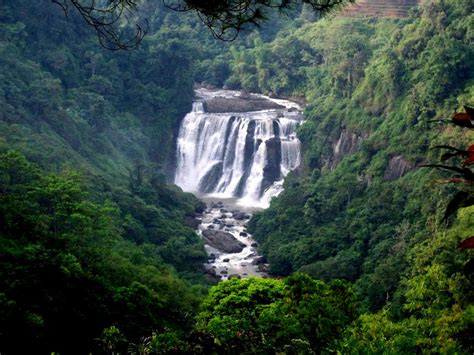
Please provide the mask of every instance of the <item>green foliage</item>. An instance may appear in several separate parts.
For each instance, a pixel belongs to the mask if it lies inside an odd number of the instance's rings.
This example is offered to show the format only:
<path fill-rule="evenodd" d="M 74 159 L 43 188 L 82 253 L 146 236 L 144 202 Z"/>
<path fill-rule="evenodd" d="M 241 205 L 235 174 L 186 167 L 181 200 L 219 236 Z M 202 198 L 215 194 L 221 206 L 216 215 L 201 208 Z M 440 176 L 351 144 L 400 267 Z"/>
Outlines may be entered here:
<path fill-rule="evenodd" d="M 355 316 L 354 305 L 350 288 L 346 283 L 335 281 L 327 284 L 301 274 L 295 274 L 283 281 L 266 279 L 232 279 L 211 288 L 209 294 L 203 303 L 201 312 L 198 316 L 197 329 L 202 332 L 211 335 L 218 347 L 227 352 L 237 353 L 246 352 L 268 352 L 283 351 L 291 353 L 319 353 L 324 350 L 328 350 L 333 342 L 341 336 L 342 332 Z"/>
<path fill-rule="evenodd" d="M 110 53 L 97 47 L 96 39 L 73 13 L 66 19 L 60 8 L 22 0 L 0 5 L 0 218 L 0 344 L 5 353 L 34 352 L 175 353 L 275 353 L 473 353 L 472 281 L 463 272 L 472 255 L 456 250 L 460 240 L 471 234 L 473 208 L 461 210 L 453 225 L 438 227 L 453 187 L 428 186 L 437 175 L 415 166 L 438 158 L 439 151 L 427 152 L 430 145 L 468 146 L 473 137 L 456 128 L 433 129 L 427 122 L 438 121 L 473 100 L 473 4 L 470 0 L 427 0 L 406 19 L 371 18 L 353 19 L 335 18 L 315 22 L 303 7 L 300 18 L 291 23 L 273 16 L 260 32 L 247 33 L 231 44 L 212 41 L 206 29 L 190 16 L 167 12 L 149 4 L 151 30 L 139 49 L 125 53 Z M 200 269 L 206 257 L 201 240 L 182 221 L 203 207 L 195 197 L 165 183 L 173 167 L 174 141 L 179 123 L 191 106 L 193 81 L 289 97 L 306 98 L 305 122 L 297 132 L 302 143 L 304 164 L 285 179 L 285 190 L 265 211 L 255 214 L 248 226 L 270 263 L 270 272 L 288 279 L 233 279 L 211 288 L 197 313 L 202 294 Z"/>
<path fill-rule="evenodd" d="M 274 41 L 245 50 L 248 54 L 239 53 L 239 58 L 247 58 L 247 66 L 252 67 L 252 58 L 258 58 L 255 53 L 266 53 L 268 58 L 275 58 L 281 41 L 298 40 L 301 44 L 287 42 L 285 54 L 302 47 L 312 55 L 306 56 L 300 51 L 300 61 L 307 57 L 313 60 L 286 67 L 295 79 L 284 85 L 285 89 L 277 92 L 287 95 L 304 95 L 309 103 L 306 112 L 306 122 L 298 129 L 298 136 L 302 142 L 304 162 L 302 169 L 286 179 L 284 192 L 273 201 L 269 209 L 256 215 L 249 224 L 250 229 L 270 263 L 270 271 L 277 275 L 288 275 L 298 270 L 324 280 L 342 278 L 355 282 L 354 290 L 366 309 L 376 310 L 394 301 L 393 313 L 400 314 L 399 293 L 401 276 L 407 265 L 406 252 L 423 237 L 427 222 L 441 213 L 437 206 L 452 191 L 448 188 L 436 193 L 426 193 L 427 185 L 433 178 L 428 171 L 413 168 L 426 160 L 426 153 L 430 144 L 442 144 L 461 139 L 468 142 L 458 131 L 438 130 L 427 124 L 429 120 L 445 117 L 461 102 L 465 104 L 474 99 L 471 93 L 474 55 L 468 28 L 472 20 L 470 2 L 429 1 L 421 7 L 419 16 L 407 19 L 336 19 L 303 24 L 300 28 L 283 30 Z M 275 77 L 271 74 L 259 90 L 268 93 Z M 262 65 L 256 65 L 256 79 Z"/>
<path fill-rule="evenodd" d="M 402 320 L 394 321 L 387 310 L 372 314 L 363 315 L 348 329 L 341 345 L 349 353 L 410 353 L 422 351 L 426 353 L 451 353 L 468 354 L 473 352 L 472 330 L 474 325 L 473 308 L 474 295 L 471 282 L 463 270 L 470 254 L 459 251 L 458 246 L 464 235 L 472 232 L 474 208 L 461 209 L 456 223 L 449 232 L 437 232 L 410 250 L 408 273 L 402 283 L 404 298 L 403 307 L 408 314 Z"/>
<path fill-rule="evenodd" d="M 78 176 L 68 172 L 58 174 L 44 174 L 17 152 L 10 152 L 0 156 L 0 216 L 1 326 L 1 348 L 8 352 L 29 351 L 67 351 L 72 348 L 85 351 L 92 348 L 92 339 L 99 336 L 101 331 L 111 324 L 124 332 L 122 337 L 114 327 L 104 331 L 101 339 L 107 348 L 124 340 L 123 336 L 130 341 L 138 338 L 152 329 L 162 329 L 166 326 L 182 327 L 187 325 L 186 314 L 194 310 L 198 302 L 199 289 L 178 278 L 174 270 L 155 256 L 160 254 L 159 246 L 151 244 L 136 245 L 125 241 L 117 207 L 112 202 L 94 203 L 82 187 Z"/>

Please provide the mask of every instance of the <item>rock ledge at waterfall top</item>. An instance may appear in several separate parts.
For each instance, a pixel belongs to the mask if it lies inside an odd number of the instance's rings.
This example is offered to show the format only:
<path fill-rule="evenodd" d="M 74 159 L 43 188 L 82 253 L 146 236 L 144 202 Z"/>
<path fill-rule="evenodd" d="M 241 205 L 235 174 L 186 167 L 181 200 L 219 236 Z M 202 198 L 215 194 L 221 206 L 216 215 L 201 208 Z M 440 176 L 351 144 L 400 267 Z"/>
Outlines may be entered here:
<path fill-rule="evenodd" d="M 239 112 L 246 112 L 266 110 L 273 109 L 285 109 L 285 106 L 279 104 L 270 100 L 264 98 L 258 97 L 242 98 L 236 97 L 234 98 L 218 97 L 208 99 L 204 100 L 203 104 L 205 112 L 212 113 Z"/>

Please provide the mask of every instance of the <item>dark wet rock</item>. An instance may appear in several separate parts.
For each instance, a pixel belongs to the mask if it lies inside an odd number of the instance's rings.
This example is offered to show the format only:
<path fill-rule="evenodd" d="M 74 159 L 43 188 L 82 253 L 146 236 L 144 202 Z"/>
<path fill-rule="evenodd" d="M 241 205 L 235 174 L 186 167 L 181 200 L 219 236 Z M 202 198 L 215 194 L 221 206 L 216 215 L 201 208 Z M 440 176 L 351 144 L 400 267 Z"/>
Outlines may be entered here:
<path fill-rule="evenodd" d="M 218 218 L 222 219 L 226 219 L 228 217 L 224 214 L 223 214 Z"/>
<path fill-rule="evenodd" d="M 255 141 L 254 137 L 255 133 L 256 123 L 253 119 L 248 123 L 245 141 L 243 159 L 243 168 L 244 174 L 243 174 L 235 191 L 235 196 L 240 197 L 243 195 L 245 184 L 247 180 L 250 175 L 254 152 L 256 152 L 258 148 L 259 144 L 261 144 L 261 140 Z"/>
<path fill-rule="evenodd" d="M 223 262 L 228 262 L 231 260 L 229 258 L 225 258 L 224 260 L 223 258 Z"/>
<path fill-rule="evenodd" d="M 195 211 L 199 214 L 205 213 L 207 209 L 207 206 L 205 202 L 201 201 L 199 201 L 197 207 L 196 205 Z"/>
<path fill-rule="evenodd" d="M 267 261 L 265 257 L 264 256 L 260 256 L 256 258 L 252 261 L 252 265 L 258 265 L 265 264 Z"/>
<path fill-rule="evenodd" d="M 212 283 L 216 283 L 221 280 L 221 275 L 219 275 L 217 274 L 215 268 L 205 269 L 205 276 L 208 281 Z"/>
<path fill-rule="evenodd" d="M 232 98 L 216 97 L 209 99 L 205 100 L 203 104 L 205 112 L 214 113 L 237 112 L 242 112 L 257 111 L 271 109 L 282 109 L 285 107 L 265 98 L 255 97 L 250 97 L 238 97 Z"/>
<path fill-rule="evenodd" d="M 216 255 L 214 253 L 210 253 L 208 257 L 210 259 L 214 259 L 215 260 L 216 259 Z"/>
<path fill-rule="evenodd" d="M 245 232 L 240 232 L 239 235 L 243 237 L 248 237 L 248 234 Z"/>
<path fill-rule="evenodd" d="M 246 273 L 241 274 L 244 276 L 245 276 L 249 275 Z"/>
<path fill-rule="evenodd" d="M 205 272 L 205 273 L 213 276 L 217 276 L 215 275 L 217 274 L 215 269 L 211 268 L 210 269 L 206 269 Z"/>
<path fill-rule="evenodd" d="M 407 173 L 414 168 L 414 164 L 406 160 L 400 155 L 391 158 L 387 167 L 384 174 L 384 180 L 394 180 L 399 178 L 403 176 Z"/>
<path fill-rule="evenodd" d="M 273 137 L 265 142 L 267 150 L 267 161 L 265 166 L 263 170 L 263 179 L 261 189 L 261 195 L 268 188 L 276 181 L 280 179 L 281 173 L 281 140 L 277 137 Z"/>
<path fill-rule="evenodd" d="M 202 232 L 203 239 L 205 243 L 223 252 L 228 253 L 238 253 L 242 251 L 245 246 L 242 242 L 238 241 L 232 234 L 220 231 L 207 229 Z"/>
<path fill-rule="evenodd" d="M 205 274 L 205 277 L 208 283 L 213 284 L 217 284 L 222 279 L 221 275 L 215 275 Z"/>
<path fill-rule="evenodd" d="M 249 99 L 251 98 L 251 94 L 248 91 L 244 90 L 240 92 L 239 97 L 240 98 L 245 99 Z"/>
<path fill-rule="evenodd" d="M 251 245 L 251 247 L 258 247 L 258 243 L 257 242 L 253 242 Z"/>
<path fill-rule="evenodd" d="M 211 202 L 211 208 L 214 209 L 218 209 L 223 207 L 223 203 L 220 201 L 216 202 Z"/>
<path fill-rule="evenodd" d="M 211 224 L 211 225 L 208 226 L 207 229 L 215 229 L 215 226 Z"/>
<path fill-rule="evenodd" d="M 184 224 L 196 230 L 201 222 L 200 220 L 193 216 L 185 216 L 184 219 Z"/>
<path fill-rule="evenodd" d="M 246 267 L 248 265 L 244 263 L 241 264 L 242 267 Z"/>
<path fill-rule="evenodd" d="M 241 279 L 241 276 L 237 274 L 232 274 L 228 276 L 228 279 L 232 279 L 236 278 L 237 279 Z"/>
<path fill-rule="evenodd" d="M 220 219 L 215 218 L 213 221 L 214 224 L 218 224 L 219 225 L 223 223 Z"/>
<path fill-rule="evenodd" d="M 200 181 L 199 185 L 199 189 L 200 191 L 208 193 L 214 191 L 217 185 L 222 174 L 223 167 L 223 163 L 222 162 L 218 162 L 212 166 L 202 178 Z"/>
<path fill-rule="evenodd" d="M 273 134 L 275 137 L 279 137 L 280 135 L 280 125 L 278 120 L 275 120 L 272 122 Z"/>
<path fill-rule="evenodd" d="M 226 227 L 231 228 L 235 227 L 234 226 L 233 224 L 226 224 Z"/>
<path fill-rule="evenodd" d="M 221 211 L 219 212 L 224 213 L 228 213 L 229 211 L 223 208 L 219 210 Z"/>
<path fill-rule="evenodd" d="M 258 265 L 257 270 L 259 272 L 267 272 L 268 270 L 268 266 L 265 264 L 260 264 L 262 265 Z"/>
<path fill-rule="evenodd" d="M 235 213 L 233 213 L 233 218 L 236 220 L 243 220 L 245 218 L 245 214 L 246 213 L 239 211 Z"/>
<path fill-rule="evenodd" d="M 247 220 L 251 218 L 251 215 L 247 214 L 244 216 L 245 221 L 246 220 Z"/>
<path fill-rule="evenodd" d="M 228 273 L 228 271 L 224 270 L 223 269 L 220 273 L 220 274 L 225 275 L 229 274 Z"/>

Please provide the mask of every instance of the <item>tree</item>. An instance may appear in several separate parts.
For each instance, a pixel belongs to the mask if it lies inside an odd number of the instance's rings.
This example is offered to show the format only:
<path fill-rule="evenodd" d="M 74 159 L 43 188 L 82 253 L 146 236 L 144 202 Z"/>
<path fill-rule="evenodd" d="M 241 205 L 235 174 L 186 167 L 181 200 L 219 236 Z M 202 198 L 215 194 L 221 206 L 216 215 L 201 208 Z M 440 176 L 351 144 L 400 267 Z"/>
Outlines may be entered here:
<path fill-rule="evenodd" d="M 215 343 L 224 348 L 226 352 L 237 353 L 272 353 L 276 352 L 295 353 L 320 353 L 329 348 L 355 317 L 354 303 L 351 289 L 346 282 L 338 280 L 327 283 L 313 279 L 307 275 L 295 273 L 284 281 L 280 280 L 251 278 L 247 279 L 233 279 L 219 284 L 211 289 L 202 306 L 202 310 L 198 317 L 197 329 L 214 338 Z"/>
<path fill-rule="evenodd" d="M 215 0 L 207 1 L 185 0 L 161 0 L 165 7 L 178 12 L 195 12 L 216 38 L 227 41 L 232 41 L 237 37 L 240 31 L 259 25 L 266 20 L 271 11 L 287 12 L 296 10 L 303 5 L 309 6 L 315 12 L 322 15 L 355 0 Z M 134 24 L 135 30 L 132 35 L 130 26 L 123 26 L 124 22 L 136 21 L 134 15 L 139 10 L 140 0 L 111 0 L 107 1 L 85 0 L 50 0 L 54 3 L 60 5 L 67 16 L 70 4 L 76 9 L 89 26 L 93 27 L 97 34 L 101 45 L 112 50 L 127 50 L 136 48 L 147 32 L 148 22 Z"/>

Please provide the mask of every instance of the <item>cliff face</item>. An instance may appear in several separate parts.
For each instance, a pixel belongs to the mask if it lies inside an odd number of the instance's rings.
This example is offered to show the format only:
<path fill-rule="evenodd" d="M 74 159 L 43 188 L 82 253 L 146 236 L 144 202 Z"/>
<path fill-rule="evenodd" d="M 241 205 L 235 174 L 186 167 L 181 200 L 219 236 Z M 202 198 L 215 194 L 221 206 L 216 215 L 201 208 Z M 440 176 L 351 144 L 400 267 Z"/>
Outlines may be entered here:
<path fill-rule="evenodd" d="M 412 8 L 420 4 L 422 0 L 360 0 L 353 4 L 348 6 L 339 16 L 344 17 L 358 17 L 371 16 L 394 17 L 404 17 L 408 16 L 408 11 Z"/>
<path fill-rule="evenodd" d="M 343 128 L 338 139 L 332 146 L 332 155 L 329 160 L 328 165 L 330 169 L 334 169 L 336 166 L 342 159 L 345 155 L 350 154 L 356 152 L 359 147 L 360 143 L 367 137 L 367 134 L 362 135 L 358 135 Z"/>
<path fill-rule="evenodd" d="M 403 176 L 414 168 L 414 164 L 410 162 L 403 158 L 404 157 L 400 155 L 391 158 L 387 167 L 384 174 L 384 180 L 395 180 Z"/>

